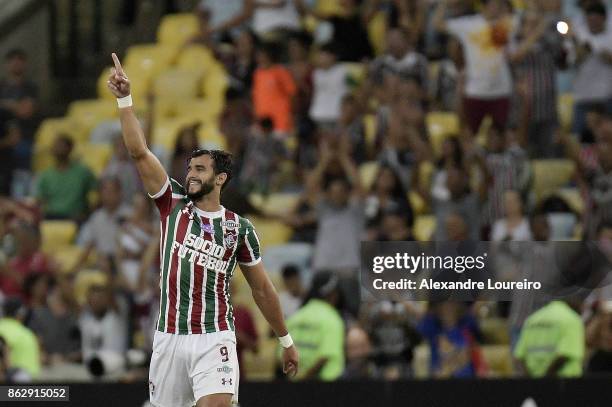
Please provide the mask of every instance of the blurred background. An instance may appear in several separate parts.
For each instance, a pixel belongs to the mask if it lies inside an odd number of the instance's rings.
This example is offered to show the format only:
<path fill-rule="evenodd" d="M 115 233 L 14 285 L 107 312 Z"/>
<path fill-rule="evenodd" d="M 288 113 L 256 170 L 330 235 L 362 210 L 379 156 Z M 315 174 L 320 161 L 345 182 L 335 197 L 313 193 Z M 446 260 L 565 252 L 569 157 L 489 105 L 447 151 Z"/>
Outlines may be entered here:
<path fill-rule="evenodd" d="M 189 152 L 199 147 L 229 150 L 235 157 L 234 178 L 222 197 L 223 206 L 251 219 L 260 237 L 265 266 L 280 293 L 283 310 L 302 357 L 300 380 L 326 381 L 536 377 L 592 377 L 612 374 L 612 296 L 603 289 L 562 302 L 537 297 L 498 303 L 373 301 L 359 289 L 360 241 L 451 240 L 532 241 L 545 258 L 549 240 L 595 241 L 611 255 L 612 241 L 612 2 L 600 0 L 105 0 L 0 0 L 0 55 L 3 59 L 0 97 L 0 382 L 117 382 L 145 384 L 159 300 L 158 214 L 146 196 L 121 139 L 115 99 L 105 87 L 113 52 L 117 52 L 132 85 L 132 96 L 149 144 L 171 176 L 183 184 Z M 244 278 L 238 272 L 231 285 L 243 383 L 283 380 L 278 368 L 278 344 L 255 306 Z M 524 277 L 548 271 L 520 269 L 511 272 Z"/>

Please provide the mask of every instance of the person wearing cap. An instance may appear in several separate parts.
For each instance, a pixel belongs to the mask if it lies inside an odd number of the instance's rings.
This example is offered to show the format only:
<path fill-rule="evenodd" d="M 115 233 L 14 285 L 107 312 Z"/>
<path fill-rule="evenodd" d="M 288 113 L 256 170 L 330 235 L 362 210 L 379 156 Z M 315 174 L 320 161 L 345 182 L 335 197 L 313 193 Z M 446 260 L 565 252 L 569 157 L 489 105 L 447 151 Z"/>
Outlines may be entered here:
<path fill-rule="evenodd" d="M 3 308 L 4 318 L 0 319 L 0 335 L 8 346 L 10 353 L 10 359 L 11 367 L 22 369 L 35 379 L 38 375 L 41 368 L 40 352 L 38 342 L 34 333 L 23 324 L 27 311 L 21 300 L 16 297 L 7 298 Z"/>
<path fill-rule="evenodd" d="M 345 368 L 344 347 L 344 338 L 345 326 L 338 310 L 341 300 L 341 295 L 339 289 L 339 277 L 330 272 L 322 272 L 314 276 L 311 288 L 303 307 L 287 320 L 287 326 L 293 337 L 294 341 L 300 349 L 301 362 L 304 366 L 296 377 L 297 380 L 312 380 L 333 381 L 341 376 Z"/>

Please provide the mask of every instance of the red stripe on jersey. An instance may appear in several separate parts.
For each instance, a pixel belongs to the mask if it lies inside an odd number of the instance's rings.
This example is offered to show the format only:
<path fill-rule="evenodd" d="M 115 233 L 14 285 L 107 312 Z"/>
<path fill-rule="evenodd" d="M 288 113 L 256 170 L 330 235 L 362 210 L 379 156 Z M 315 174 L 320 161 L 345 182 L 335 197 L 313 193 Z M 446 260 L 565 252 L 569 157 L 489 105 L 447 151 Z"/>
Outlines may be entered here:
<path fill-rule="evenodd" d="M 202 323 L 201 319 L 203 307 L 203 298 L 202 300 L 205 269 L 203 266 L 199 266 L 196 261 L 194 268 L 194 287 L 192 297 L 193 302 L 191 320 L 191 329 L 193 334 L 202 334 Z M 212 236 L 202 229 L 204 240 L 212 240 Z M 200 217 L 202 227 L 209 224 L 208 218 Z"/>
<path fill-rule="evenodd" d="M 175 333 L 176 317 L 177 311 L 176 307 L 177 299 L 177 292 L 179 288 L 177 282 L 178 265 L 180 261 L 178 254 L 179 248 L 171 252 L 171 263 L 169 283 L 168 286 L 169 306 L 167 322 L 167 333 Z M 172 242 L 167 242 L 172 245 L 174 241 L 181 243 L 184 241 L 190 219 L 188 215 L 182 212 L 182 211 L 176 216 L 179 216 L 178 224 L 176 233 Z"/>
<path fill-rule="evenodd" d="M 225 273 L 217 273 L 217 284 L 216 288 L 217 296 L 219 307 L 219 318 L 218 322 L 220 330 L 228 330 L 227 319 L 227 308 L 228 308 L 225 295 Z M 236 221 L 235 213 L 225 210 L 225 221 Z M 223 258 L 224 261 L 228 261 L 230 258 L 234 250 L 233 246 L 232 248 L 226 248 Z M 238 233 L 236 229 L 236 238 Z M 230 272 L 230 270 L 226 270 L 226 272 Z M 234 244 L 237 244 L 236 240 Z"/>

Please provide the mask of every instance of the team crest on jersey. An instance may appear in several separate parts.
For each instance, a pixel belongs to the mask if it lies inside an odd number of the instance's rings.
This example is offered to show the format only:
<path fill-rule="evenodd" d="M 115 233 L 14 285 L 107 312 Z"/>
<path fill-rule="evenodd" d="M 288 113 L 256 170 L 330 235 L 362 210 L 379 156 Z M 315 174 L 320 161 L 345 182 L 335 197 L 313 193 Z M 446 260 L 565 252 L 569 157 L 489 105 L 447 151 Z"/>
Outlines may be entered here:
<path fill-rule="evenodd" d="M 232 248 L 235 246 L 237 238 L 236 234 L 232 233 L 226 233 L 224 237 L 225 246 L 228 248 Z"/>

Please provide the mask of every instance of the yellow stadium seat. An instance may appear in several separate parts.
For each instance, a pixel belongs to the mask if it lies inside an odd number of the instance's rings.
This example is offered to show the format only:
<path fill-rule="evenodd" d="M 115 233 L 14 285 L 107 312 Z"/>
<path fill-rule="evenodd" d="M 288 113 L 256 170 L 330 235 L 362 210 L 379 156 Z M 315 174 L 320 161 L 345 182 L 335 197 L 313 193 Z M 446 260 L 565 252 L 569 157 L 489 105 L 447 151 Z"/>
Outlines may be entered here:
<path fill-rule="evenodd" d="M 291 236 L 292 232 L 291 228 L 279 221 L 263 219 L 256 217 L 252 217 L 251 220 L 257 232 L 262 250 L 270 246 L 279 245 L 288 242 Z"/>
<path fill-rule="evenodd" d="M 571 180 L 575 170 L 575 165 L 573 161 L 565 159 L 540 159 L 531 161 L 533 173 L 533 189 L 537 202 L 564 186 Z"/>
<path fill-rule="evenodd" d="M 75 296 L 76 300 L 79 305 L 85 304 L 90 287 L 95 286 L 93 285 L 105 286 L 109 283 L 108 276 L 104 273 L 100 271 L 96 270 L 85 270 L 77 272 L 74 284 Z"/>
<path fill-rule="evenodd" d="M 360 165 L 359 170 L 360 177 L 362 184 L 363 188 L 367 190 L 370 189 L 373 183 L 378 172 L 379 167 L 377 162 L 373 161 L 371 162 L 367 162 Z"/>
<path fill-rule="evenodd" d="M 200 75 L 205 74 L 216 62 L 214 55 L 210 49 L 201 45 L 189 45 L 181 50 L 177 60 L 176 66 L 182 69 L 191 71 Z"/>
<path fill-rule="evenodd" d="M 422 379 L 429 377 L 430 367 L 430 349 L 428 344 L 423 343 L 415 347 L 414 352 L 414 357 L 412 362 L 412 366 L 414 373 L 415 378 Z"/>
<path fill-rule="evenodd" d="M 248 352 L 244 352 L 244 363 L 245 371 L 248 372 L 248 377 L 250 381 L 269 381 L 274 379 L 275 368 L 278 358 L 278 340 L 271 338 L 267 338 L 264 332 L 260 332 L 260 338 L 258 353 Z M 255 315 L 259 314 L 259 312 L 254 310 Z"/>
<path fill-rule="evenodd" d="M 144 78 L 150 80 L 160 73 L 167 69 L 173 64 L 178 52 L 177 48 L 172 46 L 151 44 L 130 46 L 125 57 L 124 68 L 130 80 L 137 77 Z"/>
<path fill-rule="evenodd" d="M 574 106 L 573 95 L 570 93 L 566 93 L 559 96 L 558 97 L 557 105 L 559 117 L 562 128 L 566 130 L 570 130 L 572 126 L 573 118 L 573 104 Z"/>
<path fill-rule="evenodd" d="M 366 68 L 364 64 L 360 63 L 344 63 L 343 65 L 345 66 L 348 72 L 348 75 L 351 80 L 357 84 L 361 84 L 365 78 L 366 72 Z"/>
<path fill-rule="evenodd" d="M 154 125 L 152 139 L 153 137 L 153 143 L 162 147 L 169 151 L 174 151 L 176 140 L 180 130 L 185 126 L 194 124 L 195 121 L 189 117 L 178 116 L 176 117 L 155 121 Z"/>
<path fill-rule="evenodd" d="M 561 197 L 566 201 L 573 211 L 574 211 L 578 214 L 584 213 L 585 203 L 583 198 L 578 188 L 561 188 L 558 192 Z"/>
<path fill-rule="evenodd" d="M 213 63 L 202 81 L 202 92 L 204 97 L 210 105 L 213 113 L 219 115 L 222 111 L 225 104 L 225 94 L 229 84 L 227 75 L 222 65 L 218 63 Z"/>
<path fill-rule="evenodd" d="M 485 343 L 492 344 L 501 344 L 506 345 L 510 343 L 509 330 L 508 322 L 505 319 L 497 317 L 488 317 L 486 318 L 482 318 L 479 322 L 484 339 Z"/>
<path fill-rule="evenodd" d="M 98 144 L 82 144 L 77 147 L 75 153 L 77 158 L 84 164 L 89 167 L 96 176 L 100 176 L 100 175 L 108 163 L 112 155 L 112 148 L 110 145 Z"/>
<path fill-rule="evenodd" d="M 54 261 L 59 267 L 59 272 L 63 273 L 68 272 L 75 266 L 79 258 L 82 254 L 83 250 L 81 247 L 74 245 L 58 248 L 52 253 L 52 257 Z"/>
<path fill-rule="evenodd" d="M 376 55 L 384 53 L 386 45 L 385 37 L 386 33 L 386 17 L 384 12 L 377 12 L 375 16 L 370 20 L 367 27 L 368 35 L 371 44 Z"/>
<path fill-rule="evenodd" d="M 153 86 L 154 94 L 159 98 L 172 98 L 176 99 L 181 98 L 195 98 L 199 91 L 198 86 L 199 80 L 199 76 L 189 71 L 178 69 L 171 69 L 161 73 L 155 78 Z"/>
<path fill-rule="evenodd" d="M 343 7 L 340 0 L 317 0 L 315 6 L 317 11 L 322 14 L 330 16 L 333 15 L 342 15 L 344 11 Z"/>
<path fill-rule="evenodd" d="M 485 345 L 481 347 L 482 355 L 485 360 L 489 370 L 489 375 L 493 377 L 508 377 L 513 374 L 512 361 L 512 357 L 510 347 L 507 345 Z"/>
<path fill-rule="evenodd" d="M 191 99 L 180 98 L 176 99 L 172 98 L 161 98 L 156 101 L 155 106 L 155 120 L 161 120 L 179 117 L 190 118 L 194 121 L 200 121 L 205 123 L 217 121 L 218 117 L 216 110 L 207 99 L 199 98 L 189 98 Z"/>
<path fill-rule="evenodd" d="M 104 121 L 113 119 L 117 117 L 117 106 L 115 102 L 106 100 L 95 99 L 93 100 L 80 100 L 71 103 L 68 109 L 67 116 L 79 123 L 84 130 L 84 133 L 88 134 L 99 124 Z"/>
<path fill-rule="evenodd" d="M 160 44 L 176 46 L 181 46 L 199 32 L 199 25 L 197 17 L 192 13 L 180 13 L 178 14 L 170 14 L 163 17 L 159 25 L 157 33 L 157 39 Z"/>
<path fill-rule="evenodd" d="M 375 114 L 366 114 L 363 118 L 363 122 L 365 133 L 365 139 L 367 147 L 370 150 L 374 149 L 375 143 L 377 122 Z"/>
<path fill-rule="evenodd" d="M 225 138 L 219 129 L 216 123 L 204 123 L 200 128 L 198 134 L 198 139 L 201 147 L 207 149 L 226 149 L 227 145 Z"/>
<path fill-rule="evenodd" d="M 432 112 L 427 114 L 426 119 L 426 124 L 432 148 L 435 155 L 439 156 L 441 152 L 443 142 L 446 137 L 459 134 L 460 129 L 459 118 L 455 113 L 445 112 Z"/>
<path fill-rule="evenodd" d="M 76 236 L 77 230 L 78 228 L 76 222 L 65 220 L 44 220 L 41 224 L 42 250 L 46 253 L 53 254 L 60 249 L 71 246 Z"/>
<path fill-rule="evenodd" d="M 272 213 L 287 213 L 292 210 L 299 200 L 299 194 L 293 193 L 272 193 L 266 197 L 260 194 L 253 194 L 249 195 L 249 201 L 253 203 L 253 205 L 265 212 Z"/>
<path fill-rule="evenodd" d="M 408 194 L 409 201 L 414 214 L 415 215 L 422 215 L 428 212 L 429 210 L 427 205 L 423 198 L 419 194 L 414 191 L 410 191 Z"/>
<path fill-rule="evenodd" d="M 431 240 L 436 227 L 436 220 L 435 216 L 431 215 L 421 215 L 415 217 L 415 220 L 413 229 L 414 237 L 419 241 L 427 241 Z"/>

